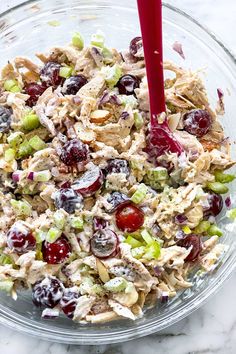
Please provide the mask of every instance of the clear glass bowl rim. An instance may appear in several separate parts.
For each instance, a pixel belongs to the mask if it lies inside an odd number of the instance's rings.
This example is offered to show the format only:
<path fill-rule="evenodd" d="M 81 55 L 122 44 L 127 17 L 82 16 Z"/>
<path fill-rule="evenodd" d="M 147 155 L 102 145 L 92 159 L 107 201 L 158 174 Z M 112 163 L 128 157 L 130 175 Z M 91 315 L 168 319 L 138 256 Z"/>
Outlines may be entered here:
<path fill-rule="evenodd" d="M 139 327 L 134 327 L 129 329 L 108 331 L 106 333 L 82 334 L 66 333 L 62 330 L 44 329 L 43 326 L 39 326 L 34 320 L 26 322 L 23 316 L 15 316 L 11 314 L 0 304 L 0 323 L 20 332 L 46 340 L 69 344 L 73 344 L 92 345 L 114 343 L 122 342 L 152 334 L 174 324 L 187 316 L 204 304 L 218 291 L 226 280 L 229 279 L 236 267 L 236 255 L 232 257 L 224 273 L 215 279 L 213 286 L 210 288 L 206 288 L 201 294 L 184 305 L 182 311 L 174 311 L 170 317 L 163 323 L 158 323 L 158 317 L 156 320 L 146 324 L 144 323 L 140 324 Z M 184 17 L 189 20 L 207 34 L 215 43 L 221 47 L 236 70 L 236 57 L 223 43 L 217 36 L 205 26 L 201 24 L 195 19 L 182 10 L 170 4 L 163 2 L 163 6 Z M 27 0 L 13 7 L 12 7 L 0 14 L 0 20 L 12 12 L 23 6 L 32 5 L 37 0 Z"/>

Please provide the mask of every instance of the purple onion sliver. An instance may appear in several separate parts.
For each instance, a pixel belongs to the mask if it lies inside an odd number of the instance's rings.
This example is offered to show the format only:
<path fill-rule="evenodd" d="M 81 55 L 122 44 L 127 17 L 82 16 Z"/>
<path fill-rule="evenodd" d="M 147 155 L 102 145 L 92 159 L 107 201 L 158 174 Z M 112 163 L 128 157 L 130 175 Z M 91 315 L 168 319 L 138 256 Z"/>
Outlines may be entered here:
<path fill-rule="evenodd" d="M 27 176 L 27 180 L 28 179 L 32 181 L 34 180 L 34 172 L 29 172 Z"/>
<path fill-rule="evenodd" d="M 121 114 L 120 118 L 124 120 L 125 120 L 129 118 L 129 113 L 125 111 L 124 110 Z"/>
<path fill-rule="evenodd" d="M 18 172 L 13 172 L 12 175 L 12 180 L 15 182 L 19 182 L 20 178 L 20 173 Z"/>
<path fill-rule="evenodd" d="M 182 44 L 177 41 L 172 45 L 173 50 L 177 52 L 184 60 L 185 58 L 185 56 L 183 51 Z"/>
<path fill-rule="evenodd" d="M 230 208 L 232 203 L 231 204 L 231 199 L 229 195 L 225 200 L 225 204 L 227 208 Z"/>
<path fill-rule="evenodd" d="M 93 220 L 93 227 L 95 231 L 99 230 L 100 229 L 105 229 L 108 225 L 108 224 L 107 220 L 97 217 L 94 217 Z"/>
<path fill-rule="evenodd" d="M 153 269 L 155 273 L 156 276 L 160 276 L 163 271 L 163 268 L 159 266 L 155 266 Z"/>
<path fill-rule="evenodd" d="M 161 297 L 161 303 L 167 303 L 169 299 L 169 293 L 168 292 L 164 292 L 163 290 Z"/>
<path fill-rule="evenodd" d="M 109 101 L 111 104 L 118 105 L 118 106 L 122 105 L 122 103 L 118 96 L 114 94 L 112 96 L 111 94 Z"/>
<path fill-rule="evenodd" d="M 219 100 L 222 100 L 223 96 L 224 98 L 224 93 L 222 89 L 218 88 L 217 89 L 217 93 Z"/>
<path fill-rule="evenodd" d="M 109 102 L 110 98 L 109 93 L 105 91 L 99 101 L 98 105 L 100 106 L 105 104 Z"/>
<path fill-rule="evenodd" d="M 184 214 L 179 214 L 175 216 L 175 223 L 179 225 L 182 225 L 186 223 L 188 219 L 187 218 Z"/>
<path fill-rule="evenodd" d="M 78 105 L 81 104 L 82 100 L 80 97 L 76 96 L 74 97 L 73 98 L 73 103 L 77 105 L 78 103 Z"/>
<path fill-rule="evenodd" d="M 178 230 L 176 233 L 175 237 L 178 241 L 179 240 L 183 239 L 186 235 L 182 230 Z"/>

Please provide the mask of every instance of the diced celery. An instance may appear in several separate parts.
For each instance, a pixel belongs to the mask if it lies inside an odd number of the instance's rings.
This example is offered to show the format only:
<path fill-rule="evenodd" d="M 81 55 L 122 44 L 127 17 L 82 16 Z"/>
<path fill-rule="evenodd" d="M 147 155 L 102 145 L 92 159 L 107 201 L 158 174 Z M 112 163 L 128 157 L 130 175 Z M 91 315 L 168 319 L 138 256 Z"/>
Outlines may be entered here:
<path fill-rule="evenodd" d="M 216 225 L 211 225 L 209 229 L 207 231 L 210 236 L 212 236 L 217 235 L 215 236 L 221 237 L 223 234 L 222 230 Z"/>
<path fill-rule="evenodd" d="M 43 260 L 42 246 L 42 242 L 37 242 L 36 245 L 36 259 L 39 260 Z"/>
<path fill-rule="evenodd" d="M 50 171 L 48 170 L 44 170 L 46 171 L 33 172 L 34 174 L 34 181 L 37 182 L 48 182 L 51 178 L 52 176 Z"/>
<path fill-rule="evenodd" d="M 134 124 L 136 129 L 139 130 L 141 129 L 144 124 L 144 121 L 142 116 L 140 112 L 136 111 L 133 113 L 134 117 Z"/>
<path fill-rule="evenodd" d="M 228 218 L 232 219 L 230 220 L 235 220 L 236 218 L 236 208 L 234 208 L 228 211 L 227 212 L 226 214 Z"/>
<path fill-rule="evenodd" d="M 186 225 L 182 227 L 182 231 L 186 234 L 191 234 L 192 231 L 191 230 L 189 227 L 189 226 Z"/>
<path fill-rule="evenodd" d="M 235 175 L 230 174 L 226 174 L 222 171 L 218 170 L 213 174 L 215 174 L 215 178 L 217 182 L 225 183 L 229 183 L 233 181 L 235 179 Z"/>
<path fill-rule="evenodd" d="M 31 113 L 26 114 L 22 120 L 22 126 L 25 130 L 30 131 L 35 129 L 39 127 L 40 126 L 40 122 L 38 117 L 35 113 L 29 112 Z"/>
<path fill-rule="evenodd" d="M 120 100 L 122 105 L 124 106 L 128 106 L 129 108 L 133 109 L 137 108 L 138 104 L 138 102 L 134 95 L 118 95 L 118 97 Z"/>
<path fill-rule="evenodd" d="M 111 51 L 107 48 L 105 46 L 102 50 L 102 54 L 104 58 L 104 63 L 107 64 L 111 63 L 113 59 L 113 55 Z"/>
<path fill-rule="evenodd" d="M 14 148 L 20 145 L 20 144 L 23 140 L 24 134 L 23 132 L 13 132 L 15 133 L 11 133 L 7 138 L 7 141 L 9 145 L 13 148 Z"/>
<path fill-rule="evenodd" d="M 58 210 L 54 213 L 53 217 L 55 225 L 57 228 L 62 230 L 64 228 L 66 221 L 66 217 L 63 211 L 59 210 Z"/>
<path fill-rule="evenodd" d="M 110 66 L 106 66 L 101 69 L 101 71 L 104 76 L 104 78 L 109 87 L 112 88 L 116 85 L 122 75 L 122 71 L 119 65 L 117 64 L 116 64 L 111 67 Z"/>
<path fill-rule="evenodd" d="M 14 93 L 20 92 L 21 90 L 16 80 L 9 79 L 4 82 L 4 89 L 7 91 Z"/>
<path fill-rule="evenodd" d="M 29 140 L 29 144 L 34 150 L 38 151 L 43 149 L 46 148 L 47 145 L 46 144 L 39 136 L 36 135 L 34 136 Z"/>
<path fill-rule="evenodd" d="M 147 171 L 147 176 L 149 180 L 158 181 L 163 181 L 169 178 L 168 177 L 168 172 L 166 168 L 162 167 L 158 167 L 151 169 Z"/>
<path fill-rule="evenodd" d="M 92 285 L 91 289 L 91 293 L 94 294 L 102 296 L 100 295 L 104 295 L 105 292 L 103 287 L 99 284 L 96 284 Z"/>
<path fill-rule="evenodd" d="M 59 76 L 64 78 L 68 78 L 72 75 L 73 69 L 74 68 L 67 66 L 63 66 L 65 67 L 61 67 L 59 72 Z"/>
<path fill-rule="evenodd" d="M 27 157 L 32 154 L 33 154 L 33 150 L 31 146 L 30 146 L 28 141 L 26 140 L 24 141 L 22 141 L 24 142 L 20 144 L 17 155 L 17 158 L 22 158 Z"/>
<path fill-rule="evenodd" d="M 144 246 L 139 246 L 141 247 L 137 247 L 131 250 L 132 256 L 137 259 L 143 258 L 142 257 L 144 254 L 146 250 L 146 247 Z"/>
<path fill-rule="evenodd" d="M 144 184 L 142 184 L 144 183 L 140 184 L 134 194 L 132 195 L 131 200 L 133 202 L 136 204 L 138 204 L 142 202 L 145 198 L 148 191 L 148 187 Z"/>
<path fill-rule="evenodd" d="M 9 255 L 1 254 L 0 257 L 0 265 L 12 264 L 14 263 L 10 256 Z"/>
<path fill-rule="evenodd" d="M 127 285 L 127 281 L 124 278 L 120 277 L 115 277 L 104 284 L 104 288 L 108 291 L 116 293 L 117 292 L 121 292 L 125 290 Z"/>
<path fill-rule="evenodd" d="M 142 246 L 142 243 L 130 235 L 126 238 L 125 243 L 129 244 L 132 248 L 134 248 Z"/>
<path fill-rule="evenodd" d="M 16 153 L 15 149 L 11 148 L 10 148 L 6 150 L 5 150 L 4 154 L 4 158 L 6 162 L 10 162 L 14 160 Z"/>
<path fill-rule="evenodd" d="M 30 216 L 32 212 L 32 207 L 27 201 L 11 199 L 10 203 L 14 211 L 17 215 Z"/>
<path fill-rule="evenodd" d="M 155 241 L 154 240 L 151 234 L 145 229 L 141 231 L 141 235 L 144 240 L 147 244 L 151 244 Z"/>
<path fill-rule="evenodd" d="M 72 42 L 73 46 L 74 46 L 80 50 L 82 50 L 84 47 L 84 42 L 83 38 L 79 32 L 75 32 L 72 37 Z"/>
<path fill-rule="evenodd" d="M 34 236 L 35 236 L 36 240 L 37 243 L 41 243 L 42 241 L 46 240 L 47 232 L 42 230 L 37 230 Z"/>
<path fill-rule="evenodd" d="M 0 283 L 0 291 L 5 291 L 9 293 L 12 291 L 14 284 L 15 283 L 11 280 L 1 280 Z"/>
<path fill-rule="evenodd" d="M 102 48 L 104 47 L 105 39 L 104 35 L 101 33 L 96 33 L 91 36 L 91 45 L 94 46 Z"/>
<path fill-rule="evenodd" d="M 148 245 L 146 248 L 146 250 L 143 256 L 143 258 L 149 260 L 154 259 L 158 259 L 160 257 L 161 249 L 160 244 L 158 242 L 154 241 L 153 240 L 152 244 Z"/>
<path fill-rule="evenodd" d="M 208 182 L 207 184 L 207 188 L 218 194 L 223 194 L 227 193 L 229 189 L 227 189 L 229 188 L 222 183 L 220 182 Z"/>
<path fill-rule="evenodd" d="M 206 221 L 204 220 L 200 222 L 194 230 L 194 232 L 198 234 L 202 233 L 207 232 L 211 225 L 209 221 Z"/>
<path fill-rule="evenodd" d="M 46 241 L 50 242 L 48 243 L 52 243 L 54 242 L 61 236 L 62 232 L 61 230 L 54 227 L 50 228 L 46 236 Z"/>
<path fill-rule="evenodd" d="M 78 217 L 71 217 L 70 219 L 70 223 L 71 227 L 82 230 L 84 225 L 83 219 L 82 218 L 77 216 Z"/>

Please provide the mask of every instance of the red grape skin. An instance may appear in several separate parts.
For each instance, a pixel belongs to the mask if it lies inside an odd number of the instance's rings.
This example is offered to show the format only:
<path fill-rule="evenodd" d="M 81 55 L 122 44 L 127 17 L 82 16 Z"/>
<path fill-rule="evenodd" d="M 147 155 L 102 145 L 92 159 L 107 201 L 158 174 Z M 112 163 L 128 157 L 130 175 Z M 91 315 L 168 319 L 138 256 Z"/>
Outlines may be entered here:
<path fill-rule="evenodd" d="M 131 204 L 129 205 L 121 205 L 116 212 L 115 216 L 116 218 L 116 224 L 119 229 L 123 231 L 130 232 L 134 232 L 140 228 L 143 225 L 144 221 L 144 214 L 142 210 L 141 210 L 137 207 Z"/>

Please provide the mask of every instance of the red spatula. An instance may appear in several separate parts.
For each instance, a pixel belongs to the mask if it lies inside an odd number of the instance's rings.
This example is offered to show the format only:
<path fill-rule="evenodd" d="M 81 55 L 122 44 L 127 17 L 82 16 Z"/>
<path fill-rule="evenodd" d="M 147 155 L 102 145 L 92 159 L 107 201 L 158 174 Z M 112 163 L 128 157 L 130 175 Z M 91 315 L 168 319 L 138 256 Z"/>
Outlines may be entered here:
<path fill-rule="evenodd" d="M 166 111 L 165 102 L 164 84 L 163 65 L 162 25 L 162 0 L 137 0 L 143 43 L 149 92 L 150 104 L 150 129 L 147 141 L 147 150 L 150 156 L 155 159 L 166 152 L 170 152 L 179 154 L 183 152 L 183 149 L 180 144 L 175 138 L 169 128 L 167 120 L 166 118 L 162 124 L 158 123 L 158 117 L 161 113 Z"/>

